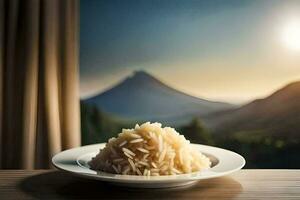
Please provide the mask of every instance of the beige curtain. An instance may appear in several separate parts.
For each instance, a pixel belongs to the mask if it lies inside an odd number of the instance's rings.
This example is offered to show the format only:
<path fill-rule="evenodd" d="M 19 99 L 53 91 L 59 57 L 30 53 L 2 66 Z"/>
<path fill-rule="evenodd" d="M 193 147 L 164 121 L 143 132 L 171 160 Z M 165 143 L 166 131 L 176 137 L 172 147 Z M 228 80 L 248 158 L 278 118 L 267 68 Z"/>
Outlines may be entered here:
<path fill-rule="evenodd" d="M 80 124 L 78 84 L 78 4 L 78 0 L 0 0 L 0 168 L 49 168 L 52 155 L 65 149 L 80 145 Z"/>

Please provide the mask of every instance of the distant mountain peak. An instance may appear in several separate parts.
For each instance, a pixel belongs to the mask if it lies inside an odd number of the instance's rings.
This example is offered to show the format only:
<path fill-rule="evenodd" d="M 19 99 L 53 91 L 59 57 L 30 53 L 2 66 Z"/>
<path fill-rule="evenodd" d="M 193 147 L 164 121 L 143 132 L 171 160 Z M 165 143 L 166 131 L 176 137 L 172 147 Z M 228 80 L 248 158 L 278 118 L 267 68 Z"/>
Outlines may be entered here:
<path fill-rule="evenodd" d="M 231 105 L 226 103 L 210 101 L 192 96 L 175 89 L 164 83 L 147 72 L 139 70 L 134 72 L 134 73 L 121 81 L 109 89 L 95 96 L 85 100 L 84 102 L 96 105 L 99 109 L 116 116 L 131 119 L 147 120 L 166 121 L 170 122 L 172 120 L 188 121 L 192 117 L 205 115 L 209 113 L 234 107 Z"/>
<path fill-rule="evenodd" d="M 153 79 L 157 80 L 154 76 L 147 72 L 142 70 L 136 70 L 138 71 L 134 71 L 132 75 L 129 77 L 132 79 Z"/>
<path fill-rule="evenodd" d="M 133 72 L 133 76 L 151 76 L 149 73 L 143 70 L 137 70 Z"/>
<path fill-rule="evenodd" d="M 152 75 L 151 74 L 147 72 L 142 70 L 137 70 L 139 71 L 135 71 L 122 82 L 125 83 L 140 84 L 144 85 L 145 84 L 162 84 L 162 82 L 160 81 Z"/>

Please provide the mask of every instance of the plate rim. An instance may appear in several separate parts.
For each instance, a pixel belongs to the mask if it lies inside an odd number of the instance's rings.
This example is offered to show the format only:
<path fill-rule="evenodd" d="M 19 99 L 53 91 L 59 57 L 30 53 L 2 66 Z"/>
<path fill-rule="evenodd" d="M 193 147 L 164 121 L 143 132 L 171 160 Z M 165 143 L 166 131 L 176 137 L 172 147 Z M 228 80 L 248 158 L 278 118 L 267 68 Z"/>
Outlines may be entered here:
<path fill-rule="evenodd" d="M 98 150 L 107 143 L 97 143 L 95 144 L 86 145 L 65 150 L 60 152 L 53 156 L 51 160 L 53 166 L 59 170 L 66 172 L 69 174 L 79 177 L 109 182 L 122 183 L 140 183 L 147 184 L 164 183 L 169 183 L 193 181 L 208 179 L 224 176 L 240 170 L 245 166 L 246 162 L 245 158 L 239 154 L 233 151 L 217 147 L 206 145 L 201 144 L 191 143 L 191 145 L 203 148 L 212 149 L 228 153 L 233 155 L 240 160 L 240 164 L 236 168 L 222 172 L 217 172 L 205 177 L 201 177 L 200 172 L 195 172 L 187 174 L 177 175 L 156 176 L 161 179 L 154 179 L 153 176 L 149 178 L 141 179 L 137 179 L 143 177 L 136 175 L 117 175 L 112 177 L 110 176 L 103 176 L 96 174 L 87 173 L 81 172 L 77 172 L 70 170 L 66 169 L 58 165 L 60 164 L 56 162 L 56 159 L 64 154 L 74 151 L 82 150 L 88 148 L 96 147 L 98 146 L 97 150 Z M 82 154 L 75 157 L 77 158 L 71 161 L 77 164 L 76 167 L 83 169 L 83 167 L 78 165 L 77 160 L 78 156 L 79 157 L 84 155 Z M 211 154 L 219 159 L 219 163 L 215 167 L 222 164 L 222 159 L 213 154 Z M 84 154 L 88 154 L 96 151 L 86 152 Z M 194 174 L 199 174 L 195 176 L 188 176 Z M 85 170 L 90 170 L 89 168 Z M 91 170 L 94 171 L 96 170 Z M 114 175 L 116 174 L 111 174 Z"/>

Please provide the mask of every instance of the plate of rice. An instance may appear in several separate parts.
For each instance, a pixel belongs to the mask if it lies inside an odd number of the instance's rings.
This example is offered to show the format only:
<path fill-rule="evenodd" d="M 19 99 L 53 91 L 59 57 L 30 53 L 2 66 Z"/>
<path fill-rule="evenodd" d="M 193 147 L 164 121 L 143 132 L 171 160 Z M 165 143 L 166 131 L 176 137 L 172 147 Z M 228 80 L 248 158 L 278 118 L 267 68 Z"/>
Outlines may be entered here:
<path fill-rule="evenodd" d="M 173 128 L 169 127 L 164 127 L 159 123 L 153 123 L 147 122 L 141 125 L 137 125 L 132 129 L 124 129 L 117 136 L 112 138 L 106 143 L 97 144 L 84 146 L 67 150 L 59 153 L 52 158 L 52 162 L 56 168 L 82 177 L 104 181 L 119 185 L 130 187 L 157 188 L 183 186 L 195 183 L 200 180 L 223 176 L 239 170 L 245 165 L 245 159 L 240 155 L 232 151 L 210 146 L 198 144 L 193 144 Z"/>

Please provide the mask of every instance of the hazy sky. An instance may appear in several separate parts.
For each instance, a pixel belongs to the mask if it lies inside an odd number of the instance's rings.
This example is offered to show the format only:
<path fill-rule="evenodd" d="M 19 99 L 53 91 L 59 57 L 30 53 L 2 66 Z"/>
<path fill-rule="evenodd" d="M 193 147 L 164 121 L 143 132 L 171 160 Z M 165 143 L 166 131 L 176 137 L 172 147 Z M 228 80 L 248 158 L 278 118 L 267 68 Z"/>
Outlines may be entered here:
<path fill-rule="evenodd" d="M 80 35 L 80 90 L 83 98 L 92 95 L 110 87 L 136 70 L 143 69 L 149 72 L 167 84 L 190 94 L 208 99 L 239 103 L 266 96 L 280 87 L 292 81 L 300 80 L 300 1 L 252 0 L 246 1 L 234 0 L 201 0 L 155 0 L 136 1 L 120 0 L 81 0 L 80 7 L 81 16 Z"/>

